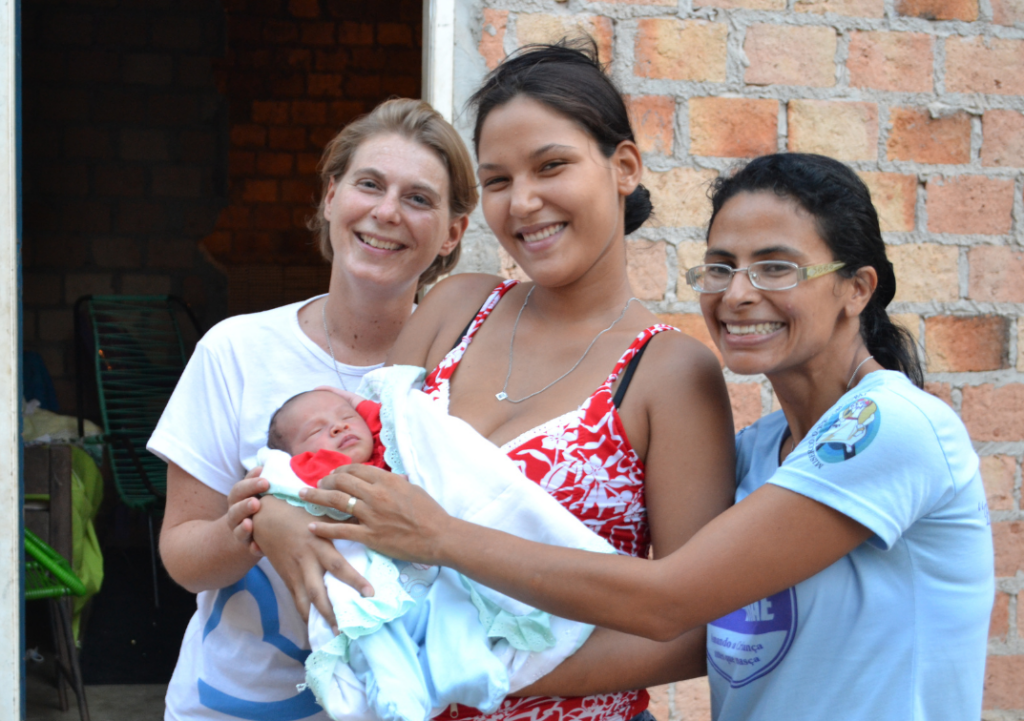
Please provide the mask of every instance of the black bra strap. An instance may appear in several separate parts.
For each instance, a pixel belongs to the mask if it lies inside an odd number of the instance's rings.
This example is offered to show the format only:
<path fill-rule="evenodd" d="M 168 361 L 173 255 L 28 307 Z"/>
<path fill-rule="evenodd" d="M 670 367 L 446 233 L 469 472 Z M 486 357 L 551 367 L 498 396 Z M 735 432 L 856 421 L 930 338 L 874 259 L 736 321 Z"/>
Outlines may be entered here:
<path fill-rule="evenodd" d="M 453 350 L 460 344 L 462 340 L 469 331 L 471 326 L 473 322 L 476 318 L 476 314 L 469 320 L 469 321 L 464 329 L 457 337 L 453 345 L 451 350 Z"/>
<path fill-rule="evenodd" d="M 644 353 L 649 345 L 651 338 L 641 347 L 629 362 L 623 374 L 615 395 L 613 399 L 613 404 L 616 408 L 620 407 L 626 392 L 638 365 Z"/>

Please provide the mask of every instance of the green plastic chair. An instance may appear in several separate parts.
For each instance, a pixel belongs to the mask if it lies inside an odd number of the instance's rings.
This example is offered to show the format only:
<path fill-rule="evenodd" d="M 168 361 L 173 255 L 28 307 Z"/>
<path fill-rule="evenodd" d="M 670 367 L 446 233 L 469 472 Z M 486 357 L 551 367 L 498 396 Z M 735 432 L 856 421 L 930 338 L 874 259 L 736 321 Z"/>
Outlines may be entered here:
<path fill-rule="evenodd" d="M 153 516 L 162 516 L 166 493 L 166 463 L 144 449 L 188 360 L 188 349 L 182 333 L 181 320 L 187 320 L 198 339 L 199 326 L 195 316 L 184 302 L 173 296 L 123 296 L 91 295 L 79 298 L 75 304 L 76 349 L 79 432 L 82 436 L 85 405 L 85 391 L 91 371 L 95 379 L 104 434 L 93 441 L 106 444 L 113 478 L 119 497 L 128 508 L 146 513 L 150 537 L 155 603 L 159 606 L 156 569 L 157 565 Z"/>
<path fill-rule="evenodd" d="M 26 601 L 45 600 L 50 601 L 51 625 L 57 649 L 58 687 L 62 710 L 67 710 L 67 701 L 61 677 L 71 684 L 77 698 L 81 721 L 90 720 L 73 632 L 71 610 L 64 597 L 72 595 L 80 596 L 85 594 L 86 588 L 63 557 L 26 527 L 24 531 L 25 561 L 24 588 Z"/>

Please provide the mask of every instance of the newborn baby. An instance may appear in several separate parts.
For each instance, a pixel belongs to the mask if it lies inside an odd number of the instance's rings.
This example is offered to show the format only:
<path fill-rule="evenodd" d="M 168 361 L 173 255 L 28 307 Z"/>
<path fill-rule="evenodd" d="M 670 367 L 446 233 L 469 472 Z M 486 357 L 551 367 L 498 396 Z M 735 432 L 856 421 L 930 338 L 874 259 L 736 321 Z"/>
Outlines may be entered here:
<path fill-rule="evenodd" d="M 340 631 L 336 636 L 315 607 L 311 609 L 308 628 L 311 653 L 305 662 L 307 683 L 333 720 L 423 721 L 457 703 L 487 713 L 495 711 L 506 695 L 546 675 L 584 642 L 594 627 L 554 617 L 480 585 L 450 569 L 394 561 L 354 542 L 335 540 L 335 546 L 376 591 L 366 598 L 328 573 L 324 580 Z M 396 366 L 373 371 L 363 380 L 369 396 L 380 399 L 383 405 L 325 386 L 289 399 L 272 417 L 267 445 L 255 458 L 270 486 L 270 493 L 312 513 L 346 520 L 345 512 L 305 502 L 299 492 L 347 463 L 367 463 L 402 474 L 432 495 L 451 515 L 541 542 L 611 554 L 615 550 L 524 475 L 503 452 L 461 420 L 448 415 L 420 390 L 424 373 L 422 368 Z"/>
<path fill-rule="evenodd" d="M 268 433 L 268 448 L 283 451 L 291 456 L 290 467 L 303 482 L 315 487 L 318 481 L 338 467 L 352 463 L 361 463 L 389 470 L 383 458 L 384 449 L 380 442 L 380 404 L 328 387 L 320 387 L 315 390 L 297 394 L 284 403 L 272 416 Z"/>

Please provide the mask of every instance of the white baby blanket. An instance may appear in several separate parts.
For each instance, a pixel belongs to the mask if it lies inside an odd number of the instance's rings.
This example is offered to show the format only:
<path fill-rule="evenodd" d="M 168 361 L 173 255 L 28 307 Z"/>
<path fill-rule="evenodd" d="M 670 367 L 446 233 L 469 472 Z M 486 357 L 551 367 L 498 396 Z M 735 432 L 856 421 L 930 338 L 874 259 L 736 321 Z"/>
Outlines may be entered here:
<path fill-rule="evenodd" d="M 396 366 L 375 370 L 365 376 L 359 394 L 381 402 L 381 440 L 385 446 L 385 459 L 395 472 L 407 474 L 410 482 L 420 486 L 455 517 L 543 543 L 604 553 L 615 553 L 614 549 L 537 485 L 522 475 L 514 463 L 496 446 L 463 421 L 444 412 L 420 389 L 425 370 L 409 366 Z M 320 614 L 311 608 L 309 631 L 312 653 L 306 663 L 308 684 L 334 719 L 365 718 L 369 712 L 359 684 L 348 665 L 350 642 L 380 629 L 382 625 L 405 614 L 416 602 L 403 586 L 404 577 L 395 562 L 356 543 L 336 542 L 340 552 L 375 587 L 375 597 L 365 598 L 327 573 L 325 580 L 341 633 L 335 638 Z M 470 610 L 475 609 L 491 643 L 491 650 L 508 669 L 508 692 L 523 688 L 550 672 L 589 638 L 592 626 L 551 616 L 444 568 L 439 571 L 448 598 L 456 587 Z M 270 461 L 278 452 L 262 453 L 260 460 L 288 470 L 265 476 L 271 481 L 270 492 L 320 515 L 329 510 L 299 501 L 297 493 L 304 485 L 287 466 L 287 455 Z"/>

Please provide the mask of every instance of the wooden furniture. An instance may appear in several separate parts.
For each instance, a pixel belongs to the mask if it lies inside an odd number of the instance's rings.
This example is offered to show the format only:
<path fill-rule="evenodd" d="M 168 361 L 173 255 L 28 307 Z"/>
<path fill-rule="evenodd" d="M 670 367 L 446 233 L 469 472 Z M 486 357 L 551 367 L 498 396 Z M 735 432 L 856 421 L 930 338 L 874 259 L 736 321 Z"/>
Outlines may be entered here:
<path fill-rule="evenodd" d="M 70 564 L 72 560 L 72 453 L 70 445 L 33 445 L 24 449 L 24 526 L 33 532 Z M 61 711 L 69 710 L 67 687 L 71 683 L 78 699 L 79 710 L 83 721 L 88 721 L 89 716 L 77 661 L 77 652 L 70 626 L 72 615 L 72 599 L 68 596 L 51 599 L 51 623 L 58 660 L 57 687 Z"/>

